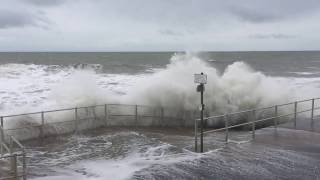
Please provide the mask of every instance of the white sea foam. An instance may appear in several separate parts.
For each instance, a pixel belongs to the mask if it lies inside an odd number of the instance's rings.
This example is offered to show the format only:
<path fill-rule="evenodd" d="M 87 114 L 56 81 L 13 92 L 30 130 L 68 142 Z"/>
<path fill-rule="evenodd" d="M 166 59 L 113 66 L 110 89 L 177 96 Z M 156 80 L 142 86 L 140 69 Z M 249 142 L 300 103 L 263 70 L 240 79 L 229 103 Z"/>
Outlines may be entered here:
<path fill-rule="evenodd" d="M 255 71 L 248 65 L 243 62 L 236 62 L 228 66 L 224 72 L 218 72 L 217 69 L 209 65 L 199 58 L 191 54 L 177 54 L 171 58 L 171 63 L 164 69 L 155 73 L 154 74 L 139 81 L 130 89 L 125 97 L 124 101 L 138 102 L 142 104 L 158 105 L 168 107 L 174 107 L 178 109 L 195 109 L 199 103 L 199 93 L 196 92 L 196 86 L 193 82 L 193 73 L 205 72 L 208 76 L 208 82 L 206 85 L 205 98 L 206 109 L 213 113 L 222 113 L 244 109 L 274 105 L 290 101 L 297 98 L 298 94 L 293 87 L 289 79 L 269 77 L 260 72 Z"/>
<path fill-rule="evenodd" d="M 13 114 L 55 109 L 89 105 L 94 105 L 100 103 L 105 103 L 115 98 L 120 94 L 126 93 L 126 88 L 140 76 L 134 75 L 112 74 L 105 74 L 99 73 L 90 68 L 82 69 L 76 69 L 72 66 L 68 67 L 49 65 L 51 66 L 41 65 L 10 64 L 0 65 L 0 97 L 1 101 L 0 108 L 1 114 Z"/>
<path fill-rule="evenodd" d="M 191 161 L 202 156 L 201 154 L 189 152 L 187 153 L 177 153 L 170 152 L 171 145 L 167 144 L 159 144 L 158 146 L 152 147 L 148 147 L 145 152 L 131 152 L 130 154 L 120 158 L 107 160 L 99 159 L 101 160 L 84 160 L 77 163 L 71 165 L 62 169 L 56 168 L 55 171 L 60 175 L 56 175 L 51 176 L 35 178 L 35 179 L 40 180 L 63 180 L 72 178 L 81 180 L 86 179 L 98 180 L 107 179 L 121 180 L 128 179 L 133 176 L 135 172 L 142 170 L 149 167 L 153 165 L 168 165 L 185 161 Z"/>

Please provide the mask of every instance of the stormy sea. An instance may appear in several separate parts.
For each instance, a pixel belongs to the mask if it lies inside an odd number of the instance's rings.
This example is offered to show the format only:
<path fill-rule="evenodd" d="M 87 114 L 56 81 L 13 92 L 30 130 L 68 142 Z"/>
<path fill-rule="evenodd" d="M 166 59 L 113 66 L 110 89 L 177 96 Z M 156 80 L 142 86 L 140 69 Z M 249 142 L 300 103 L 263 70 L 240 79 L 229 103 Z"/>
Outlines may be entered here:
<path fill-rule="evenodd" d="M 106 104 L 122 104 L 154 106 L 163 107 L 177 111 L 198 111 L 200 101 L 193 75 L 201 72 L 207 73 L 208 81 L 205 87 L 204 100 L 207 116 L 286 103 L 304 99 L 320 97 L 320 52 L 315 51 L 287 52 L 276 52 L 0 52 L 0 116 L 59 109 Z M 192 127 L 116 127 L 100 128 L 82 131 L 76 134 L 65 134 L 57 136 L 47 137 L 41 141 L 36 139 L 24 139 L 23 143 L 26 147 L 28 156 L 28 178 L 48 180 L 87 179 L 97 180 L 108 179 L 237 179 L 320 179 L 320 118 L 315 119 L 315 130 L 311 131 L 306 127 L 309 120 L 305 117 L 298 124 L 298 130 L 294 130 L 291 125 L 284 124 L 278 127 L 276 134 L 273 127 L 268 127 L 257 130 L 255 139 L 251 141 L 251 132 L 244 130 L 237 130 L 230 132 L 230 142 L 225 145 L 223 132 L 208 134 L 205 139 L 205 153 L 194 153 L 194 139 Z M 14 123 L 7 120 L 4 124 L 5 129 L 13 129 L 22 124 L 36 123 L 36 120 L 15 119 Z M 57 118 L 62 121 L 65 117 L 61 115 Z M 319 117 L 320 112 L 315 112 L 315 117 Z M 24 134 L 33 134 L 25 129 Z M 212 123 L 213 127 L 219 125 Z"/>

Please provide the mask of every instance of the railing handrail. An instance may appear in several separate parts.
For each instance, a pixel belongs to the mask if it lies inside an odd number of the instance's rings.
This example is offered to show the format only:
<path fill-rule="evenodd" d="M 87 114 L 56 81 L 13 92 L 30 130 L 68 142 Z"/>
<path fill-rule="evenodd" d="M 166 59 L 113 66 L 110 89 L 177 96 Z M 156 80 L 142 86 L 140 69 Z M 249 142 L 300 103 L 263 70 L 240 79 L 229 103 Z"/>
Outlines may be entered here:
<path fill-rule="evenodd" d="M 288 103 L 281 104 L 270 106 L 258 108 L 249 109 L 245 110 L 239 111 L 228 113 L 227 114 L 230 115 L 234 115 L 243 113 L 247 113 L 253 111 L 264 110 L 274 108 L 276 106 L 280 107 L 283 106 L 289 105 L 292 104 L 305 102 L 309 101 L 316 100 L 320 99 L 320 97 L 318 98 L 305 99 L 303 100 L 290 102 Z M 206 117 L 203 119 L 205 120 L 217 118 L 223 117 L 225 114 L 222 114 L 218 115 Z M 202 119 L 197 118 L 196 121 L 200 121 Z"/>
<path fill-rule="evenodd" d="M 10 179 L 14 179 L 22 177 L 23 180 L 26 180 L 26 154 L 24 146 L 15 138 L 11 135 L 9 135 L 4 133 L 4 129 L 2 128 L 2 124 L 1 122 L 0 129 L 1 135 L 0 150 L 1 148 L 0 160 L 3 159 L 9 159 L 11 171 L 13 172 L 12 176 L 8 177 L 1 177 L 0 180 Z M 9 145 L 6 144 L 5 136 L 9 137 Z M 20 173 L 18 170 L 18 166 L 22 167 L 22 171 Z M 18 149 L 15 149 L 14 147 L 15 143 L 18 147 Z M 16 157 L 20 157 L 18 156 L 22 157 L 22 161 L 21 161 Z M 3 149 L 5 150 L 3 153 Z"/>
<path fill-rule="evenodd" d="M 65 108 L 53 110 L 49 110 L 18 114 L 0 115 L 1 125 L 0 129 L 2 133 L 11 129 L 6 129 L 3 127 L 4 123 L 3 122 L 6 117 L 6 120 L 10 120 L 10 117 L 15 117 L 33 115 L 40 115 L 41 121 L 35 125 L 28 125 L 24 127 L 20 127 L 12 129 L 12 130 L 29 127 L 39 127 L 39 137 L 44 139 L 45 135 L 44 128 L 46 124 L 59 123 L 61 122 L 46 122 L 44 116 L 45 113 L 60 112 L 65 111 L 70 112 L 68 111 L 73 111 L 74 115 L 71 120 L 67 121 L 60 121 L 63 122 L 67 122 L 72 121 L 74 122 L 73 126 L 74 130 L 73 132 L 77 133 L 77 131 L 82 129 L 78 127 L 78 123 L 82 120 L 86 120 L 90 119 L 90 117 L 96 120 L 96 116 L 100 116 L 99 113 L 96 115 L 96 107 L 104 107 L 104 112 L 103 116 L 100 120 L 104 121 L 104 126 L 108 126 L 108 122 L 109 116 L 117 116 L 122 112 L 117 112 L 114 115 L 112 109 L 116 106 L 123 106 L 132 109 L 134 106 L 134 114 L 130 114 L 126 112 L 126 114 L 121 114 L 119 115 L 126 116 L 135 116 L 135 123 L 137 126 L 138 117 L 156 117 L 162 119 L 159 121 L 162 121 L 165 116 L 164 110 L 166 110 L 161 106 L 144 105 L 132 104 L 116 104 L 114 103 L 112 104 L 95 105 L 89 106 L 84 106 L 69 108 Z M 1 151 L 1 155 L 11 155 L 10 157 L 16 158 L 15 154 L 21 153 L 23 157 L 21 162 L 19 159 L 15 159 L 13 166 L 16 167 L 21 165 L 23 168 L 23 176 L 25 179 L 26 173 L 25 175 L 26 169 L 26 154 L 25 147 L 20 143 L 18 139 L 11 135 L 6 133 L 0 144 Z M 79 109 L 83 110 L 87 110 L 87 116 L 83 119 L 79 118 L 79 112 L 78 114 Z M 141 108 L 141 110 L 150 110 L 153 115 L 149 114 L 142 114 L 138 113 L 138 108 Z M 93 111 L 93 115 L 90 113 L 88 118 L 88 112 L 91 112 L 91 107 Z M 160 110 L 160 115 L 154 111 L 156 110 Z M 107 110 L 107 107 L 110 107 L 111 112 Z M 159 123 L 163 126 L 162 122 Z M 172 109 L 175 110 L 175 108 Z M 170 115 L 167 116 L 170 117 Z"/>
<path fill-rule="evenodd" d="M 274 121 L 274 125 L 275 129 L 277 129 L 278 123 L 283 123 L 282 121 L 278 121 L 283 117 L 293 116 L 293 118 L 288 120 L 293 120 L 294 122 L 294 127 L 296 130 L 297 124 L 297 120 L 298 114 L 309 112 L 311 112 L 311 123 L 310 125 L 312 130 L 314 130 L 314 114 L 315 110 L 319 110 L 320 106 L 315 107 L 315 100 L 319 100 L 320 98 L 313 98 L 311 99 L 307 99 L 284 104 L 276 105 L 270 107 L 258 108 L 241 111 L 231 113 L 227 113 L 222 115 L 208 117 L 203 120 L 207 120 L 215 118 L 222 117 L 225 124 L 224 127 L 209 130 L 205 131 L 201 130 L 200 134 L 198 131 L 199 126 L 198 128 L 199 119 L 195 119 L 195 150 L 197 153 L 198 149 L 197 150 L 198 142 L 198 135 L 202 136 L 201 137 L 201 143 L 203 142 L 203 135 L 205 134 L 212 133 L 220 131 L 225 131 L 226 135 L 225 140 L 227 144 L 228 141 L 228 133 L 229 129 L 235 128 L 238 127 L 251 125 L 252 130 L 252 134 L 253 140 L 255 137 L 256 123 L 272 120 Z M 231 116 L 236 114 L 240 114 L 242 113 L 247 113 L 249 120 L 246 122 L 236 124 L 229 126 L 229 116 Z M 294 112 L 290 113 L 282 114 L 280 115 L 278 111 L 278 107 L 288 105 L 292 105 L 290 104 L 294 104 Z M 258 117 L 256 116 L 256 112 L 257 110 L 266 109 L 271 109 L 269 108 L 273 108 L 273 115 L 271 115 L 271 114 L 266 117 Z M 311 101 L 311 109 L 304 107 L 300 109 L 302 110 L 298 110 L 298 104 L 301 103 L 308 102 Z M 200 144 L 201 146 L 203 148 L 203 144 Z M 201 147 L 201 152 L 202 152 L 202 148 Z M 283 121 L 286 122 L 288 121 Z"/>
<path fill-rule="evenodd" d="M 217 129 L 210 130 L 202 132 L 204 133 L 202 134 L 206 134 L 214 132 L 222 131 L 227 129 L 231 129 L 233 128 L 242 126 L 264 121 L 271 120 L 271 119 L 284 117 L 293 115 L 296 113 L 290 113 L 286 114 L 277 116 L 267 117 L 269 118 L 258 119 L 254 121 L 251 121 L 243 123 L 230 126 Z M 306 110 L 298 111 L 296 112 L 297 114 L 307 112 L 312 110 L 312 109 L 308 109 Z M 316 108 L 313 109 L 315 110 L 316 110 L 320 109 L 320 107 Z M 225 115 L 227 115 L 226 113 Z M 201 134 L 200 132 L 199 134 Z"/>
<path fill-rule="evenodd" d="M 88 106 L 83 106 L 70 108 L 66 108 L 50 110 L 40 111 L 27 113 L 15 114 L 4 115 L 0 116 L 0 117 L 4 118 L 13 117 L 29 115 L 39 114 L 43 113 L 47 113 L 63 111 L 73 110 L 77 108 L 78 109 L 89 108 L 100 107 L 107 105 L 111 106 L 115 105 L 130 106 L 137 106 L 148 107 L 155 108 L 160 106 L 143 105 L 137 104 L 124 104 L 118 103 L 120 104 L 114 103 L 110 103 L 112 104 L 103 104 Z"/>
<path fill-rule="evenodd" d="M 4 177 L 2 176 L 1 175 L 0 180 L 5 180 L 18 179 L 22 178 L 20 179 L 26 180 L 27 176 L 26 178 L 26 155 L 24 151 L 23 152 L 17 153 L 11 153 L 8 155 L 4 155 L 0 156 L 0 160 L 4 160 L 9 159 L 10 167 L 10 173 L 6 174 L 8 175 Z M 23 157 L 22 162 L 18 159 L 20 156 L 22 159 Z"/>

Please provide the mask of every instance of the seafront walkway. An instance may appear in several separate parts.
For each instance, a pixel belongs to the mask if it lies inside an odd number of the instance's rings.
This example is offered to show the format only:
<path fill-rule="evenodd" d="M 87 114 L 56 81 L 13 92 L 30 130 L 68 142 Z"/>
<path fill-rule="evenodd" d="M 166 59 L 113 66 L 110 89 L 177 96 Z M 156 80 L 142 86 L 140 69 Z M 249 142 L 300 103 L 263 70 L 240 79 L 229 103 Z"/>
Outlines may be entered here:
<path fill-rule="evenodd" d="M 233 142 L 231 136 L 234 131 L 242 131 L 250 133 L 253 140 L 257 142 L 266 140 L 271 141 L 271 139 L 265 138 L 260 139 L 255 135 L 271 129 L 275 135 L 282 135 L 278 131 L 287 128 L 298 130 L 306 130 L 315 133 L 320 132 L 320 125 L 319 121 L 320 109 L 320 98 L 314 98 L 261 108 L 245 110 L 221 115 L 207 117 L 204 119 L 205 123 L 203 134 L 199 130 L 201 121 L 197 119 L 199 112 L 195 111 L 182 111 L 171 108 L 156 107 L 139 105 L 132 105 L 110 104 L 45 111 L 12 115 L 8 115 L 0 116 L 1 120 L 0 135 L 1 135 L 0 180 L 9 179 L 27 179 L 27 155 L 24 147 L 21 141 L 32 139 L 43 139 L 61 134 L 65 134 L 80 133 L 81 131 L 99 128 L 113 128 L 117 127 L 134 128 L 145 128 L 154 127 L 161 128 L 163 132 L 170 127 L 184 127 L 189 129 L 190 135 L 195 137 L 194 150 L 199 153 L 200 139 L 202 134 L 204 139 L 202 146 L 207 150 L 211 148 L 206 144 L 215 133 L 224 134 L 223 141 L 227 144 Z M 190 128 L 194 128 L 194 134 L 191 133 Z M 258 132 L 259 128 L 265 128 Z"/>
<path fill-rule="evenodd" d="M 204 152 L 205 140 L 204 142 L 205 136 L 209 136 L 213 134 L 211 133 L 223 132 L 225 133 L 224 142 L 227 143 L 230 141 L 229 136 L 229 132 L 233 130 L 237 130 L 241 129 L 250 131 L 252 135 L 252 139 L 254 140 L 256 136 L 256 129 L 264 128 L 272 126 L 274 129 L 274 134 L 276 135 L 279 126 L 283 128 L 292 128 L 296 130 L 306 130 L 311 131 L 316 133 L 320 131 L 319 127 L 320 109 L 320 98 L 313 98 L 309 99 L 302 100 L 266 107 L 245 110 L 237 112 L 233 112 L 220 115 L 213 116 L 207 117 L 203 119 L 196 119 L 194 127 L 195 141 L 195 152 Z M 210 128 L 206 129 L 205 124 L 217 123 L 220 122 L 221 126 L 217 128 Z"/>

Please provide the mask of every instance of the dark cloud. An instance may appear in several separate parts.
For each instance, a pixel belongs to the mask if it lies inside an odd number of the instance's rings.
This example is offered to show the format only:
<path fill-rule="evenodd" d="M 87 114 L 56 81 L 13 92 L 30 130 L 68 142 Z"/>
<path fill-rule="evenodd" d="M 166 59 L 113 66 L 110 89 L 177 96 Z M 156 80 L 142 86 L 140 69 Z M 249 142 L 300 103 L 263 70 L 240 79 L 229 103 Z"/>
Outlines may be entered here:
<path fill-rule="evenodd" d="M 225 10 L 236 17 L 244 21 L 255 23 L 260 23 L 278 21 L 288 19 L 292 19 L 319 11 L 320 7 L 320 1 L 316 0 L 307 0 L 303 1 L 299 0 L 267 0 L 269 1 L 261 0 L 247 0 L 246 4 L 236 3 L 229 4 L 227 9 Z"/>
<path fill-rule="evenodd" d="M 225 0 L 224 1 L 218 0 L 157 0 L 159 1 L 151 0 L 139 0 L 134 3 L 130 0 L 104 1 L 94 1 L 98 2 L 103 11 L 112 13 L 122 17 L 133 19 L 137 21 L 145 21 L 170 24 L 181 26 L 186 26 L 199 27 L 200 25 L 204 26 L 213 22 L 222 21 L 227 22 L 230 17 L 239 20 L 246 21 L 252 23 L 261 23 L 277 21 L 299 17 L 311 13 L 318 12 L 320 8 L 320 0 L 247 0 L 243 1 Z"/>
<path fill-rule="evenodd" d="M 19 11 L 13 11 L 0 9 L 0 28 L 4 29 L 9 28 L 19 27 L 32 26 L 44 27 L 43 25 L 47 23 L 45 19 L 40 16 L 38 15 L 40 14 L 35 14 Z"/>
<path fill-rule="evenodd" d="M 276 34 L 258 34 L 250 35 L 249 38 L 256 39 L 288 39 L 297 38 L 297 36 L 293 35 L 283 34 L 280 33 Z"/>
<path fill-rule="evenodd" d="M 240 19 L 246 21 L 254 23 L 260 23 L 273 21 L 279 19 L 275 14 L 269 13 L 264 12 L 251 9 L 246 8 L 242 8 L 236 7 L 238 8 L 233 8 L 231 11 L 231 13 Z"/>
<path fill-rule="evenodd" d="M 166 30 L 160 30 L 159 33 L 164 35 L 171 36 L 180 37 L 178 36 L 183 36 L 185 35 L 181 32 L 174 31 L 169 29 L 164 29 Z"/>
<path fill-rule="evenodd" d="M 39 6 L 57 6 L 62 4 L 66 2 L 68 0 L 24 0 L 25 3 L 28 3 Z"/>

